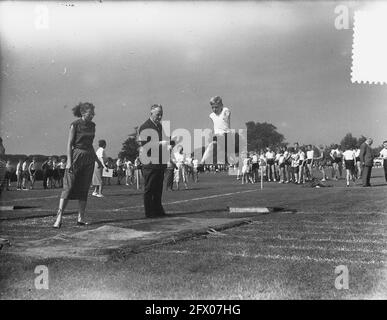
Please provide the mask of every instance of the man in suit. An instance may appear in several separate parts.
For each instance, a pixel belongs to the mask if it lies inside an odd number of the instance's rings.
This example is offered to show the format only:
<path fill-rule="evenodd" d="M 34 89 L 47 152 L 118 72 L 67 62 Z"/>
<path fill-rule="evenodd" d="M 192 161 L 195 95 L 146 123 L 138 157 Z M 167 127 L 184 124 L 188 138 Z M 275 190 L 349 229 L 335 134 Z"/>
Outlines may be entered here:
<path fill-rule="evenodd" d="M 165 212 L 161 202 L 163 188 L 164 174 L 168 160 L 165 156 L 166 152 L 164 152 L 169 146 L 170 142 L 162 139 L 162 128 L 161 121 L 163 114 L 163 109 L 161 105 L 156 104 L 151 106 L 151 114 L 149 119 L 143 123 L 139 129 L 139 143 L 142 147 L 140 150 L 140 157 L 142 164 L 142 170 L 144 181 L 144 200 L 145 216 L 148 218 L 156 218 L 166 216 Z M 152 149 L 155 154 L 152 155 Z M 159 151 L 157 158 L 157 150 Z"/>
<path fill-rule="evenodd" d="M 373 142 L 372 138 L 368 138 L 360 147 L 360 155 L 359 155 L 361 163 L 363 169 L 362 171 L 362 175 L 363 187 L 369 187 L 371 186 L 370 182 L 371 172 L 373 164 L 373 154 L 371 146 Z"/>

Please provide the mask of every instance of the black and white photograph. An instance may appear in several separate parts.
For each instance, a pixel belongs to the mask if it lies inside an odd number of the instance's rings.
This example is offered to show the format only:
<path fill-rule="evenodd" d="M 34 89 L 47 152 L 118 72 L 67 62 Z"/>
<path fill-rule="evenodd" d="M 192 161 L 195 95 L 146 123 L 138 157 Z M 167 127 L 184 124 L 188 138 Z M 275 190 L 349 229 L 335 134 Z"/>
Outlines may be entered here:
<path fill-rule="evenodd" d="M 375 1 L 96 1 L 0 1 L 0 300 L 115 300 L 146 301 L 137 312 L 146 317 L 235 316 L 243 314 L 243 301 L 274 300 L 383 300 L 387 298 L 387 124 L 387 43 L 387 2 Z"/>

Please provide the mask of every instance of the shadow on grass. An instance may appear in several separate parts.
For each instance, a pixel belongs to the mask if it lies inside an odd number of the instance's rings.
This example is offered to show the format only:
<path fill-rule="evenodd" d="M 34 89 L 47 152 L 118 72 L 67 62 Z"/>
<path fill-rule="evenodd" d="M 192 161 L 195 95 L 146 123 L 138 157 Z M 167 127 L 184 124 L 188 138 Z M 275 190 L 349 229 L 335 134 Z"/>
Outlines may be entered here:
<path fill-rule="evenodd" d="M 186 217 L 199 214 L 227 213 L 228 213 L 227 209 L 223 208 L 218 209 L 209 209 L 186 212 L 184 211 L 179 212 L 167 213 L 167 216 L 163 218 L 158 218 L 160 219 L 180 217 Z M 89 225 L 100 225 L 108 223 L 118 223 L 122 222 L 135 221 L 143 220 L 150 221 L 144 216 L 142 212 L 143 217 L 123 218 L 109 219 L 105 219 L 91 222 Z M 292 209 L 280 207 L 270 207 L 270 212 L 264 214 L 277 213 L 282 213 L 293 214 L 297 213 L 297 209 Z M 235 215 L 226 217 L 227 218 L 237 217 Z M 201 217 L 204 218 L 212 218 L 213 216 L 208 217 Z"/>
<path fill-rule="evenodd" d="M 178 190 L 174 189 L 173 192 L 189 191 L 200 190 L 207 190 L 212 188 L 204 187 L 196 187 L 192 188 L 188 187 L 188 189 L 184 189 L 184 188 Z M 164 190 L 167 191 L 169 190 Z"/>
<path fill-rule="evenodd" d="M 127 197 L 138 196 L 142 196 L 143 194 L 143 192 L 140 192 L 136 193 L 123 193 L 111 194 L 107 194 L 107 197 L 116 197 L 123 196 Z"/>

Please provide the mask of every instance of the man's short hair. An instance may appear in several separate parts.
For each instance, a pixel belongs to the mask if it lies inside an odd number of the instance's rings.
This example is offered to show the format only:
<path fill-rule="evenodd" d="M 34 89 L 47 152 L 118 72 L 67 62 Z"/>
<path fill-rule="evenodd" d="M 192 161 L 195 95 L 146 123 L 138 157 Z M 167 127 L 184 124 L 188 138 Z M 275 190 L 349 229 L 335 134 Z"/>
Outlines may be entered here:
<path fill-rule="evenodd" d="M 222 98 L 219 96 L 215 96 L 211 98 L 210 101 L 210 105 L 220 105 L 224 104 L 222 102 Z"/>
<path fill-rule="evenodd" d="M 159 108 L 163 109 L 162 105 L 160 104 L 153 104 L 151 107 L 151 111 L 157 108 Z"/>
<path fill-rule="evenodd" d="M 383 145 L 385 143 L 387 143 L 387 140 L 383 141 Z"/>

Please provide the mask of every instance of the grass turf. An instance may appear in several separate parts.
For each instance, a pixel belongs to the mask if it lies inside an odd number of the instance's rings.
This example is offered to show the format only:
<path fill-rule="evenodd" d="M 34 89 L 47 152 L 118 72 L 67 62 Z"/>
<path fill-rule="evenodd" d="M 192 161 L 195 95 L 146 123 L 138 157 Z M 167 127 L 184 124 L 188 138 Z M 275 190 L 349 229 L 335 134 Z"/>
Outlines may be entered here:
<path fill-rule="evenodd" d="M 372 188 L 345 188 L 345 181 L 333 182 L 334 187 L 317 189 L 298 186 L 267 183 L 262 191 L 258 185 L 240 185 L 232 176 L 205 174 L 201 176 L 201 182 L 188 191 L 166 192 L 163 199 L 167 211 L 173 214 L 200 217 L 218 217 L 231 216 L 224 209 L 228 206 L 281 206 L 288 209 L 296 209 L 295 213 L 275 213 L 259 216 L 254 223 L 172 244 L 159 246 L 137 254 L 123 255 L 106 263 L 64 259 L 40 260 L 7 256 L 5 249 L 1 251 L 0 299 L 374 299 L 387 297 L 386 276 L 386 188 L 380 170 L 374 170 L 373 183 L 379 186 Z M 132 220 L 143 218 L 141 193 L 123 186 L 105 187 L 106 199 L 91 198 L 88 205 L 88 216 L 94 228 L 109 222 Z M 1 236 L 14 241 L 52 236 L 58 232 L 50 227 L 54 220 L 52 216 L 23 219 L 9 220 L 13 213 L 1 212 Z M 11 192 L 3 197 L 3 204 L 33 205 L 40 208 L 21 211 L 20 216 L 28 216 L 37 213 L 51 215 L 56 211 L 58 190 L 35 190 L 30 192 Z M 34 286 L 34 267 L 42 264 L 49 267 L 49 290 L 36 290 Z M 349 272 L 349 290 L 337 290 L 334 285 L 336 275 L 334 271 L 337 265 L 347 265 Z M 63 234 L 80 230 L 75 227 L 75 215 L 65 216 Z M 70 213 L 77 207 L 71 204 Z M 30 200 L 35 197 L 44 199 Z"/>

